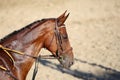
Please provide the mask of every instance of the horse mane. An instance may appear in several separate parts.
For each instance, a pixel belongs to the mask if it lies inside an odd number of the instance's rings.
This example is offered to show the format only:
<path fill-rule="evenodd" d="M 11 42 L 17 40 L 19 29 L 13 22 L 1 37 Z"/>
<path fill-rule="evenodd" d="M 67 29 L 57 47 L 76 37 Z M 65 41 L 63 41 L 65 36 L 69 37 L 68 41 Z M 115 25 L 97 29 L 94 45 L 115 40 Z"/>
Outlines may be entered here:
<path fill-rule="evenodd" d="M 23 30 L 27 29 L 28 27 L 28 29 L 32 27 L 33 27 L 33 25 L 37 23 L 41 24 L 45 22 L 47 19 L 40 19 L 42 20 L 33 21 L 35 22 L 31 23 L 24 27 L 19 30 L 16 30 L 2 38 L 1 40 L 0 38 L 0 43 L 4 42 L 4 40 L 5 40 L 11 36 L 16 34 L 22 31 Z"/>

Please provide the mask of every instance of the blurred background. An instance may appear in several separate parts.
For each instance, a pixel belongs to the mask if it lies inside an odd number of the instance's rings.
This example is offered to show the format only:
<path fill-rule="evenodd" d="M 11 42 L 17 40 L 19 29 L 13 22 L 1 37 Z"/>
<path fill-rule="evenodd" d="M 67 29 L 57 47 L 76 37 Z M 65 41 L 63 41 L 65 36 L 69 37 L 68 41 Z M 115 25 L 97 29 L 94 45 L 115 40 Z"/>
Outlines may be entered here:
<path fill-rule="evenodd" d="M 70 70 L 65 70 L 61 68 L 58 61 L 56 60 L 41 60 L 39 66 L 39 71 L 37 75 L 36 80 L 89 80 L 120 80 L 120 0 L 0 0 L 0 37 L 1 39 L 8 34 L 25 26 L 33 22 L 33 21 L 40 20 L 44 18 L 55 18 L 62 14 L 66 9 L 70 14 L 69 18 L 67 19 L 65 23 L 67 27 L 67 31 L 69 36 L 70 42 L 73 48 L 75 59 L 75 63 L 71 68 Z M 28 75 L 26 80 L 31 80 L 32 75 L 34 67 L 33 65 Z M 41 54 L 50 54 L 49 52 L 43 49 L 42 48 Z"/>

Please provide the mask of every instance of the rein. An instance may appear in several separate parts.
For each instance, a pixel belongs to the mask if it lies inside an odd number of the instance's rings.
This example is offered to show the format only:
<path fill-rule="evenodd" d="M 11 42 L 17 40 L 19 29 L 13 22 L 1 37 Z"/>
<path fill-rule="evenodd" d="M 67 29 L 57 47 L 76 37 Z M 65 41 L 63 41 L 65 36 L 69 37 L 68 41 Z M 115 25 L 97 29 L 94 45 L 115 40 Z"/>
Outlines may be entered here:
<path fill-rule="evenodd" d="M 39 59 L 58 59 L 53 55 L 40 55 L 37 57 L 26 54 L 25 54 L 22 52 L 8 48 L 5 47 L 0 44 L 0 49 L 1 49 L 9 56 L 13 63 L 14 65 L 15 61 L 9 52 L 9 51 L 12 52 L 13 52 L 20 55 L 24 55 L 32 58 L 36 60 L 35 62 L 35 66 L 33 74 L 32 80 L 34 80 L 37 72 L 38 70 L 38 65 Z M 13 78 L 15 79 L 13 80 L 17 80 L 17 79 L 11 72 L 10 74 L 10 70 L 5 67 L 1 66 L 0 65 L 0 69 L 4 71 L 10 76 Z"/>

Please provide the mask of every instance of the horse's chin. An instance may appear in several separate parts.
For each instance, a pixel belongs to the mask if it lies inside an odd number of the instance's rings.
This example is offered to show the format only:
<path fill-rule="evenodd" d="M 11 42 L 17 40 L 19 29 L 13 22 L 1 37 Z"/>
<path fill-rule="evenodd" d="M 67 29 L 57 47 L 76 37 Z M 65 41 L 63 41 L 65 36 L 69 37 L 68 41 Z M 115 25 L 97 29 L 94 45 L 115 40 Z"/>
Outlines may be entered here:
<path fill-rule="evenodd" d="M 68 69 L 72 66 L 65 65 L 62 65 L 63 68 Z"/>
<path fill-rule="evenodd" d="M 73 59 L 66 57 L 65 57 L 61 60 L 59 60 L 60 63 L 63 68 L 69 69 L 74 63 Z"/>
<path fill-rule="evenodd" d="M 61 66 L 66 69 L 68 69 L 74 64 L 71 62 L 67 63 L 69 62 L 65 63 L 60 62 Z"/>

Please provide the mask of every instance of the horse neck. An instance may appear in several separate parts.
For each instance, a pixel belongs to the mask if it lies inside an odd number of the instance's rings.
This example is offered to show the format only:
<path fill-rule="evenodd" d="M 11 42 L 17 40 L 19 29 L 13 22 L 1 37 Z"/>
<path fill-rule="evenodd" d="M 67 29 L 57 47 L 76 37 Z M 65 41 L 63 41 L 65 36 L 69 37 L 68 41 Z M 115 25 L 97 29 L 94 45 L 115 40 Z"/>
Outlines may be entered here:
<path fill-rule="evenodd" d="M 47 23 L 40 25 L 35 28 L 29 29 L 27 29 L 27 28 L 20 32 L 15 35 L 11 36 L 10 38 L 5 40 L 5 42 L 1 43 L 2 45 L 11 49 L 23 52 L 25 54 L 33 56 L 38 56 L 39 52 L 43 46 L 44 45 L 44 41 L 46 36 L 46 33 L 50 30 L 51 30 L 49 26 L 53 26 L 53 24 L 47 25 Z M 24 80 L 34 61 L 35 60 L 30 57 L 17 54 L 13 53 L 10 55 L 12 55 L 15 61 L 15 66 L 18 72 L 13 71 L 15 72 L 12 73 L 18 74 L 21 78 L 22 75 L 23 78 L 19 80 Z M 44 26 L 45 24 L 46 26 L 46 27 Z M 20 73 L 21 75 L 21 76 L 19 75 Z"/>
<path fill-rule="evenodd" d="M 3 41 L 1 42 L 0 43 L 1 44 L 5 47 L 15 50 L 17 50 L 29 55 L 37 56 L 37 55 L 41 48 L 43 48 L 44 42 L 47 35 L 48 32 L 49 34 L 49 31 L 53 30 L 53 27 L 51 27 L 55 25 L 53 21 L 54 20 L 49 20 L 43 23 L 44 24 L 39 24 L 39 22 L 35 24 L 28 28 L 26 28 L 23 30 L 22 30 L 16 34 L 15 34 L 11 36 L 10 36 Z M 16 55 L 15 53 L 13 56 Z M 31 53 L 34 52 L 33 54 Z"/>
<path fill-rule="evenodd" d="M 4 42 L 0 43 L 1 44 L 5 47 L 15 50 L 22 52 L 22 53 L 34 56 L 37 56 L 38 53 L 42 47 L 43 41 L 44 38 L 41 39 L 41 37 L 43 37 L 45 32 L 43 33 L 42 34 L 43 29 L 39 24 L 36 28 L 32 28 L 31 26 L 31 28 L 27 28 L 21 31 L 20 32 L 13 35 L 4 40 Z M 16 62 L 18 60 L 19 62 L 19 58 L 23 57 L 23 54 L 22 56 L 14 53 L 14 54 L 11 55 L 15 58 Z M 38 42 L 37 39 L 40 39 Z M 17 57 L 18 56 L 20 57 Z"/>

